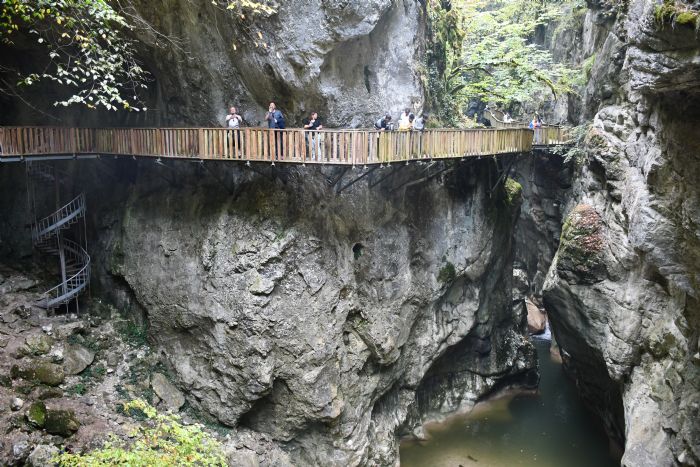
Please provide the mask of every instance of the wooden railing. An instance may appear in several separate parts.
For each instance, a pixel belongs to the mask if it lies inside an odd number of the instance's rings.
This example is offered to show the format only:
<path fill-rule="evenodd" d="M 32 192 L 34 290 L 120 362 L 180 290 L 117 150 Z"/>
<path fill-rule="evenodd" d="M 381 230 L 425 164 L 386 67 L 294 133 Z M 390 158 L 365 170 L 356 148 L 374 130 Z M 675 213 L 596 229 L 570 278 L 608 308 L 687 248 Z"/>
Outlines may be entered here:
<path fill-rule="evenodd" d="M 0 127 L 0 158 L 65 155 L 104 155 L 204 159 L 336 164 L 343 165 L 375 164 L 425 159 L 455 158 L 529 152 L 534 145 L 562 144 L 564 136 L 560 128 L 525 129 L 427 130 L 423 132 L 380 132 L 373 130 L 332 130 L 316 131 L 249 128 L 237 130 L 217 128 L 73 128 L 51 127 Z"/>

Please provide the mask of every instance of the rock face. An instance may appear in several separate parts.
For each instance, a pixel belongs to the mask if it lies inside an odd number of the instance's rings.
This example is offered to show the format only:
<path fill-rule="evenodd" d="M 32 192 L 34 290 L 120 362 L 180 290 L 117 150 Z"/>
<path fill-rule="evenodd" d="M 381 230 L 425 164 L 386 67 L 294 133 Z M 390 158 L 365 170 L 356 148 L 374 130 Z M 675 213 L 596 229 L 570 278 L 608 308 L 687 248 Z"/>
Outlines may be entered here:
<path fill-rule="evenodd" d="M 685 25 L 655 20 L 656 1 L 631 1 L 627 11 L 607 11 L 608 17 L 617 17 L 596 59 L 588 87 L 586 107 L 595 117 L 587 138 L 588 154 L 566 209 L 569 214 L 562 233 L 562 241 L 544 287 L 545 303 L 558 344 L 570 355 L 568 369 L 576 378 L 583 395 L 604 421 L 610 434 L 625 447 L 623 466 L 692 465 L 700 464 L 700 363 L 697 331 L 700 327 L 700 193 L 697 182 L 700 172 L 700 147 L 697 130 L 700 125 L 700 41 L 694 30 Z M 692 3 L 676 2 L 678 8 L 693 9 Z M 595 5 L 599 15 L 605 6 Z"/>
<path fill-rule="evenodd" d="M 104 233 L 96 250 L 112 253 L 101 261 L 128 287 L 146 314 L 151 339 L 162 352 L 176 383 L 193 407 L 228 426 L 264 433 L 301 465 L 392 465 L 397 459 L 397 433 L 410 433 L 427 415 L 467 408 L 503 378 L 526 373 L 535 365 L 533 347 L 524 340 L 525 315 L 511 307 L 513 227 L 519 205 L 510 203 L 505 193 L 490 194 L 488 161 L 452 166 L 440 177 L 414 184 L 432 169 L 424 165 L 385 168 L 366 178 L 372 184 L 387 180 L 371 188 L 364 180 L 337 196 L 331 186 L 341 172 L 307 168 L 276 169 L 275 180 L 230 166 L 216 169 L 233 191 L 233 196 L 215 179 L 184 163 L 174 166 L 178 186 L 167 186 L 151 164 L 125 163 L 133 170 L 127 202 L 104 203 L 103 220 L 124 219 Z M 361 174 L 350 171 L 336 188 Z"/>

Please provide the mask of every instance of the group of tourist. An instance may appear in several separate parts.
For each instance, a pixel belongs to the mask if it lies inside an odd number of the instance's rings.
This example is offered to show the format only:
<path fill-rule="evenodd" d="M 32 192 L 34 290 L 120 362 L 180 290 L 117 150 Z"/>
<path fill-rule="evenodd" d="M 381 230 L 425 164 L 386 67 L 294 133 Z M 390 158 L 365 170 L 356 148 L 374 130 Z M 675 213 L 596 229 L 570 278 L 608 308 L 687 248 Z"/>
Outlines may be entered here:
<path fill-rule="evenodd" d="M 407 107 L 400 116 L 398 126 L 398 131 L 423 131 L 429 116 L 426 114 L 421 114 L 418 118 Z M 264 117 L 269 129 L 286 129 L 286 119 L 274 102 L 269 104 L 268 111 Z M 243 118 L 238 112 L 236 106 L 231 106 L 228 113 L 225 118 L 225 126 L 230 129 L 239 129 L 243 124 Z M 317 112 L 312 112 L 309 116 L 302 121 L 303 129 L 311 131 L 323 130 L 323 126 L 322 122 Z M 394 130 L 391 114 L 387 114 L 375 122 L 374 126 L 376 130 L 383 131 L 389 131 Z"/>
<path fill-rule="evenodd" d="M 412 113 L 409 108 L 406 108 L 401 115 L 399 119 L 398 130 L 401 131 L 422 131 L 425 129 L 425 125 L 428 119 L 428 114 L 423 114 L 416 118 L 415 114 Z M 386 114 L 385 116 L 377 120 L 374 126 L 376 130 L 382 131 L 393 130 L 394 128 L 392 121 L 392 117 L 390 114 Z"/>
<path fill-rule="evenodd" d="M 303 129 L 309 132 L 304 136 L 308 155 L 313 161 L 323 152 L 324 135 L 316 132 L 324 128 L 318 113 L 314 111 L 302 121 Z M 407 107 L 399 118 L 398 131 L 424 131 L 428 118 L 428 114 L 421 114 L 418 118 Z M 286 129 L 286 123 L 284 115 L 277 107 L 275 103 L 270 102 L 265 118 L 269 129 Z M 231 106 L 225 118 L 225 126 L 230 129 L 240 129 L 243 125 L 243 118 L 238 112 L 236 106 Z M 379 131 L 393 131 L 394 127 L 391 114 L 387 114 L 375 123 L 374 128 Z M 277 156 L 283 156 L 283 146 L 276 136 L 275 152 Z"/>
<path fill-rule="evenodd" d="M 316 133 L 319 129 L 323 131 L 324 127 L 318 113 L 314 111 L 302 121 L 303 129 L 307 131 L 305 140 L 308 156 L 313 160 L 322 153 L 324 142 L 324 137 L 322 133 Z M 429 115 L 424 113 L 417 117 L 409 108 L 405 108 L 398 120 L 398 132 L 405 132 L 415 131 L 420 132 L 424 131 Z M 278 109 L 275 103 L 271 102 L 265 115 L 265 119 L 269 129 L 286 129 L 286 120 L 283 113 Z M 240 129 L 243 124 L 243 118 L 237 111 L 236 107 L 232 106 L 225 118 L 225 126 L 230 129 Z M 386 114 L 375 122 L 374 129 L 378 131 L 391 131 L 395 129 L 391 114 Z M 537 112 L 529 124 L 530 129 L 542 128 L 543 123 Z M 282 156 L 283 147 L 280 139 L 276 136 L 275 152 L 277 156 Z M 509 123 L 514 121 L 509 114 L 504 113 L 504 122 Z M 240 134 L 238 138 L 240 144 Z"/>

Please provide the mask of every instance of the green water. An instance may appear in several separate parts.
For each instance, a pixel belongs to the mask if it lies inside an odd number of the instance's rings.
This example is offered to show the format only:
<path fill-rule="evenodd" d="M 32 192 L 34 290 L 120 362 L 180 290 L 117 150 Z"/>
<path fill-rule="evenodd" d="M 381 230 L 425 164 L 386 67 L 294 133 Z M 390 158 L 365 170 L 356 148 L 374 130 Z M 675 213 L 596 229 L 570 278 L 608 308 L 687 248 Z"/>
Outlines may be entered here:
<path fill-rule="evenodd" d="M 551 359 L 549 351 L 549 341 L 536 341 L 540 363 L 541 377 L 539 391 L 513 393 L 491 401 L 480 403 L 469 414 L 455 416 L 444 422 L 429 425 L 426 430 L 429 436 L 428 441 L 404 441 L 400 447 L 401 467 L 449 467 L 470 466 L 493 467 L 522 466 L 553 467 L 610 467 L 620 465 L 610 456 L 608 440 L 580 402 L 573 383 L 566 378 L 560 365 Z"/>

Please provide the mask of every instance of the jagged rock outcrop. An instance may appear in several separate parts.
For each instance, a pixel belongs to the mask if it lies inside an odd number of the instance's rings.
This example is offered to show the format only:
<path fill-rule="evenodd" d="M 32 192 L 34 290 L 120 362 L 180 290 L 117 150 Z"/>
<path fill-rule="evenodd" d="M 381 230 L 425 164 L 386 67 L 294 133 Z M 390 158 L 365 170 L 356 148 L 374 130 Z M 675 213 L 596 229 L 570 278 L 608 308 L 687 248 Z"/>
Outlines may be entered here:
<path fill-rule="evenodd" d="M 556 340 L 569 357 L 568 368 L 577 380 L 583 395 L 604 421 L 610 434 L 626 448 L 621 463 L 626 466 L 695 465 L 700 463 L 700 363 L 697 331 L 700 327 L 700 191 L 696 183 L 700 174 L 700 146 L 697 129 L 700 125 L 700 41 L 694 28 L 659 18 L 656 1 L 631 1 L 626 11 L 612 11 L 619 16 L 597 56 L 587 94 L 587 109 L 596 115 L 586 141 L 588 157 L 575 184 L 562 237 L 562 241 L 544 287 L 545 304 L 551 316 Z M 692 2 L 674 2 L 679 9 L 694 9 Z"/>
<path fill-rule="evenodd" d="M 92 197 L 108 199 L 101 221 L 111 228 L 103 231 L 98 250 L 109 252 L 109 258 L 100 259 L 133 295 L 145 312 L 152 341 L 162 354 L 191 406 L 225 425 L 264 434 L 300 465 L 389 465 L 397 461 L 397 432 L 406 433 L 417 427 L 426 415 L 468 407 L 503 379 L 527 373 L 534 363 L 533 347 L 523 338 L 524 315 L 511 307 L 513 228 L 517 207 L 502 193 L 491 196 L 488 178 L 490 161 L 457 164 L 441 177 L 424 181 L 426 165 L 386 168 L 367 178 L 375 183 L 395 171 L 386 181 L 370 189 L 364 180 L 337 196 L 330 185 L 340 172 L 315 168 L 277 168 L 275 181 L 246 169 L 220 166 L 216 169 L 226 180 L 223 187 L 212 174 L 182 162 L 168 168 L 129 162 L 133 171 L 127 201 L 114 203 L 114 189 Z M 351 170 L 337 187 L 360 174 Z"/>

